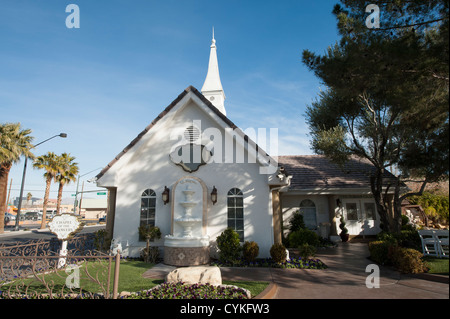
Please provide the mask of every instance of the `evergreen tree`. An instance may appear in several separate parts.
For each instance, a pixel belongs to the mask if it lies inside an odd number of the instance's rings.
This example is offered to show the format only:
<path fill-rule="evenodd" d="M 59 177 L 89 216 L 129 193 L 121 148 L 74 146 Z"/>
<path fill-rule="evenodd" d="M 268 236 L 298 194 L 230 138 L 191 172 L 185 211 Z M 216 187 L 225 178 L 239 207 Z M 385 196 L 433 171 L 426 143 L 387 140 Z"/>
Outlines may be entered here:
<path fill-rule="evenodd" d="M 341 41 L 330 47 L 325 55 L 319 56 L 307 50 L 303 51 L 303 63 L 319 77 L 327 87 L 307 109 L 306 115 L 312 138 L 312 147 L 316 153 L 324 154 L 336 163 L 342 164 L 353 154 L 370 161 L 376 169 L 368 176 L 381 220 L 390 231 L 397 232 L 401 230 L 401 200 L 413 194 L 403 193 L 402 182 L 413 179 L 422 183 L 421 193 L 427 183 L 448 178 L 448 82 L 448 0 L 431 0 L 426 2 L 417 0 L 373 1 L 341 0 L 342 5 L 336 5 L 333 11 L 337 19 Z M 369 29 L 365 23 L 368 15 L 364 10 L 369 3 L 377 4 L 380 9 L 380 29 Z M 394 168 L 399 171 L 394 182 L 387 181 L 385 170 Z M 394 190 L 393 204 L 394 211 L 389 207 L 392 200 L 385 188 Z"/>

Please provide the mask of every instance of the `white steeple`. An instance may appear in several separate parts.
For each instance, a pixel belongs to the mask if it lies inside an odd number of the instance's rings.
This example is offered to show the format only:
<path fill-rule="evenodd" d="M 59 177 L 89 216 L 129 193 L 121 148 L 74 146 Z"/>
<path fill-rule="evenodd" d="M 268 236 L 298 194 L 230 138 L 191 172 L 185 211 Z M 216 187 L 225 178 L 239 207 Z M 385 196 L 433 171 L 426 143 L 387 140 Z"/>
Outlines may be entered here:
<path fill-rule="evenodd" d="M 225 115 L 226 115 L 225 107 L 224 106 L 225 96 L 220 79 L 218 64 L 217 54 L 214 35 L 214 27 L 213 30 L 213 35 L 212 42 L 211 46 L 209 63 L 207 75 L 201 91 L 204 96 L 220 111 Z"/>

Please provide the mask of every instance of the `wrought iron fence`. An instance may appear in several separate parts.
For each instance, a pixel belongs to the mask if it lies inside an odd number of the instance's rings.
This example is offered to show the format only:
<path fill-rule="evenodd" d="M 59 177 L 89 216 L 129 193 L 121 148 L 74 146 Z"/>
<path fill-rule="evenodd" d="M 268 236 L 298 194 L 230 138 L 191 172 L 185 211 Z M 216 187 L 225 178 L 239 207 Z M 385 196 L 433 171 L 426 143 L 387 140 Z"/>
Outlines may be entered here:
<path fill-rule="evenodd" d="M 61 242 L 57 240 L 46 241 L 42 240 L 19 243 L 0 244 L 0 299 L 35 298 L 43 299 L 66 298 L 117 298 L 120 255 L 112 256 L 106 252 L 96 250 L 90 236 L 78 236 L 68 242 L 67 254 L 60 254 Z M 114 268 L 114 278 L 111 277 Z"/>

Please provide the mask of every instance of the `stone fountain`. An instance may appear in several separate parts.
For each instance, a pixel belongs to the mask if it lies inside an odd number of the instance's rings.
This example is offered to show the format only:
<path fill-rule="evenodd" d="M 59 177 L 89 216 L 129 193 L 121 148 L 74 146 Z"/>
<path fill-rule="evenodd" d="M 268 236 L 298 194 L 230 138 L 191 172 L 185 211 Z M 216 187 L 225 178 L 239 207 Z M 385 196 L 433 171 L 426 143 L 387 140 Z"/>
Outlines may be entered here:
<path fill-rule="evenodd" d="M 164 242 L 164 263 L 175 266 L 188 266 L 201 265 L 209 263 L 209 237 L 206 233 L 207 219 L 207 190 L 205 185 L 200 179 L 193 177 L 184 177 L 177 182 L 173 188 L 172 197 L 171 234 L 166 236 Z"/>

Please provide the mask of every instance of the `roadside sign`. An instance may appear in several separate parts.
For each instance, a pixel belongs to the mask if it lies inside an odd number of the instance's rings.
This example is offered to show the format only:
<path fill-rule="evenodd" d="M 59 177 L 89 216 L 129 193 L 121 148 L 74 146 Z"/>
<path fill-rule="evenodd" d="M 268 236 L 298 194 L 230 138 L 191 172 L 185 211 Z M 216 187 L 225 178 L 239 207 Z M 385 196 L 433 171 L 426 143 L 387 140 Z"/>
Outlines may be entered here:
<path fill-rule="evenodd" d="M 106 195 L 106 192 L 98 192 L 97 195 Z"/>
<path fill-rule="evenodd" d="M 72 235 L 82 229 L 82 225 L 77 216 L 70 214 L 60 214 L 62 215 L 57 215 L 50 221 L 48 225 L 50 230 L 53 234 L 57 235 L 58 239 L 63 240 L 69 239 Z"/>
<path fill-rule="evenodd" d="M 61 256 L 58 260 L 58 268 L 63 268 L 66 264 L 67 248 L 67 240 L 73 236 L 76 232 L 80 231 L 83 227 L 82 223 L 80 221 L 78 216 L 71 214 L 67 214 L 65 213 L 60 215 L 56 215 L 48 224 L 51 232 L 56 235 L 58 239 L 62 240 L 61 250 L 60 248 L 59 255 Z"/>

